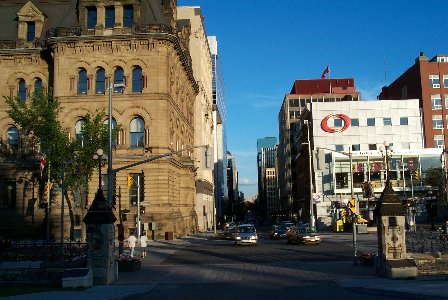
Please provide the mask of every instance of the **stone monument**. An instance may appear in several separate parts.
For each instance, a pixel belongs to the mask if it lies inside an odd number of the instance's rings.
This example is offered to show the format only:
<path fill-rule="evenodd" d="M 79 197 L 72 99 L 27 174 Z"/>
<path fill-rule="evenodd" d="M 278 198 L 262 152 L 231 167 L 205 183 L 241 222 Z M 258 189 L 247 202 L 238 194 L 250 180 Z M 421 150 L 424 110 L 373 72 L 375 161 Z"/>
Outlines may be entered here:
<path fill-rule="evenodd" d="M 93 273 L 93 284 L 109 284 L 115 281 L 114 239 L 114 225 L 116 218 L 111 207 L 104 196 L 101 188 L 99 188 L 93 201 L 86 215 L 83 220 L 86 225 L 87 241 L 89 247 L 88 252 L 88 267 L 92 269 Z"/>
<path fill-rule="evenodd" d="M 376 208 L 377 220 L 378 252 L 378 257 L 376 267 L 376 272 L 378 276 L 393 278 L 413 278 L 417 277 L 417 266 L 413 259 L 407 257 L 406 248 L 405 223 L 406 209 L 394 191 L 388 179 L 386 185 L 381 196 Z"/>

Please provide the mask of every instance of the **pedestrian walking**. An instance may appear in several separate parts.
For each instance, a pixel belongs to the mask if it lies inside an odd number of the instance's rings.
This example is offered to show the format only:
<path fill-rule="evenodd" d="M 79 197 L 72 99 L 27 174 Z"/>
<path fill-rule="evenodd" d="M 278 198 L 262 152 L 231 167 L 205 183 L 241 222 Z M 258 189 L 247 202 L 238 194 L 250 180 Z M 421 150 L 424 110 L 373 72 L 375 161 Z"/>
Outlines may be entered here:
<path fill-rule="evenodd" d="M 128 244 L 130 248 L 130 256 L 133 257 L 134 253 L 135 245 L 136 247 L 137 238 L 135 237 L 133 232 L 131 232 L 131 234 L 128 239 Z"/>
<path fill-rule="evenodd" d="M 140 243 L 142 254 L 142 258 L 145 258 L 146 256 L 146 251 L 148 240 L 147 236 L 146 235 L 146 231 L 144 231 L 143 230 L 142 235 L 140 238 Z"/>

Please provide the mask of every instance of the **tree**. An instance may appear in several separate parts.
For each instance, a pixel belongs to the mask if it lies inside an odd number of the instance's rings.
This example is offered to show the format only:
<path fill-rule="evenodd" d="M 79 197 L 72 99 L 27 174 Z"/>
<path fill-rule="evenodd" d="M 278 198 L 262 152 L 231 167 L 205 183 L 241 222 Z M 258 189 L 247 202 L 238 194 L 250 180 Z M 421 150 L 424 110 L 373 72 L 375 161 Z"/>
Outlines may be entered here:
<path fill-rule="evenodd" d="M 95 115 L 87 114 L 84 118 L 84 123 L 81 130 L 83 138 L 83 143 L 75 139 L 71 140 L 68 133 L 62 126 L 59 119 L 59 115 L 62 109 L 58 100 L 50 92 L 46 95 L 41 91 L 30 96 L 30 101 L 23 101 L 16 97 L 5 97 L 5 101 L 10 107 L 8 114 L 18 127 L 22 136 L 27 136 L 39 144 L 41 152 L 45 155 L 47 163 L 45 167 L 48 168 L 51 164 L 51 177 L 49 181 L 61 183 L 62 167 L 62 162 L 67 163 L 64 175 L 65 197 L 69 210 L 71 225 L 70 235 L 72 239 L 74 225 L 73 206 L 68 196 L 70 191 L 74 199 L 76 190 L 81 192 L 81 198 L 86 206 L 88 183 L 97 164 L 92 158 L 97 148 L 108 149 L 108 127 L 102 124 L 106 113 L 97 111 Z M 50 206 L 55 203 L 55 199 L 48 201 Z M 113 137 L 115 133 L 118 128 L 114 128 Z"/>

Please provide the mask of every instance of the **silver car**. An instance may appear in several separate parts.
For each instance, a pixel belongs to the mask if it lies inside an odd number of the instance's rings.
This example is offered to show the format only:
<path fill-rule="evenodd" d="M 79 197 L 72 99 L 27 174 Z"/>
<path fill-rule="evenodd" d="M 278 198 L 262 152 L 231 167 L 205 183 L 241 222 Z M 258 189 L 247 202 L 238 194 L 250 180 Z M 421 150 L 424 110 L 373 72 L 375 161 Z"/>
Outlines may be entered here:
<path fill-rule="evenodd" d="M 252 245 L 256 245 L 258 240 L 258 238 L 256 230 L 254 225 L 250 224 L 241 224 L 235 228 L 235 244 L 238 245 L 243 245 L 247 244 Z"/>

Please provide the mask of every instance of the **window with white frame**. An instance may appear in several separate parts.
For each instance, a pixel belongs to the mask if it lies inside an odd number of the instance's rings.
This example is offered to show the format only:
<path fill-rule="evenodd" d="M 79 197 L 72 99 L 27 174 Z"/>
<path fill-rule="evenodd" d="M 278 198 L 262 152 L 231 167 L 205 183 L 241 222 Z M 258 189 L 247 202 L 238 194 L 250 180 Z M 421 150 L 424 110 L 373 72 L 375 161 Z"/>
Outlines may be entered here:
<path fill-rule="evenodd" d="M 443 148 L 443 135 L 434 135 L 434 147 L 437 148 Z"/>
<path fill-rule="evenodd" d="M 433 128 L 435 129 L 439 129 L 443 128 L 443 122 L 442 115 L 434 115 L 432 116 Z"/>
<path fill-rule="evenodd" d="M 432 108 L 433 110 L 442 109 L 442 102 L 441 95 L 439 94 L 434 94 L 432 95 L 431 96 L 431 100 Z"/>
<path fill-rule="evenodd" d="M 443 75 L 443 86 L 446 88 L 448 88 L 448 75 Z"/>
<path fill-rule="evenodd" d="M 429 75 L 430 87 L 433 88 L 440 88 L 440 82 L 439 75 Z"/>
<path fill-rule="evenodd" d="M 383 118 L 383 125 L 386 126 L 390 126 L 392 125 L 392 121 L 391 118 Z"/>
<path fill-rule="evenodd" d="M 445 103 L 445 108 L 447 108 L 448 110 L 448 94 L 446 94 L 444 95 Z"/>
<path fill-rule="evenodd" d="M 338 118 L 336 119 L 334 119 L 334 127 L 342 127 L 343 125 L 342 119 Z"/>
<path fill-rule="evenodd" d="M 338 151 L 344 151 L 344 145 L 335 145 L 335 150 Z"/>
<path fill-rule="evenodd" d="M 400 125 L 408 125 L 408 117 L 400 117 Z"/>

